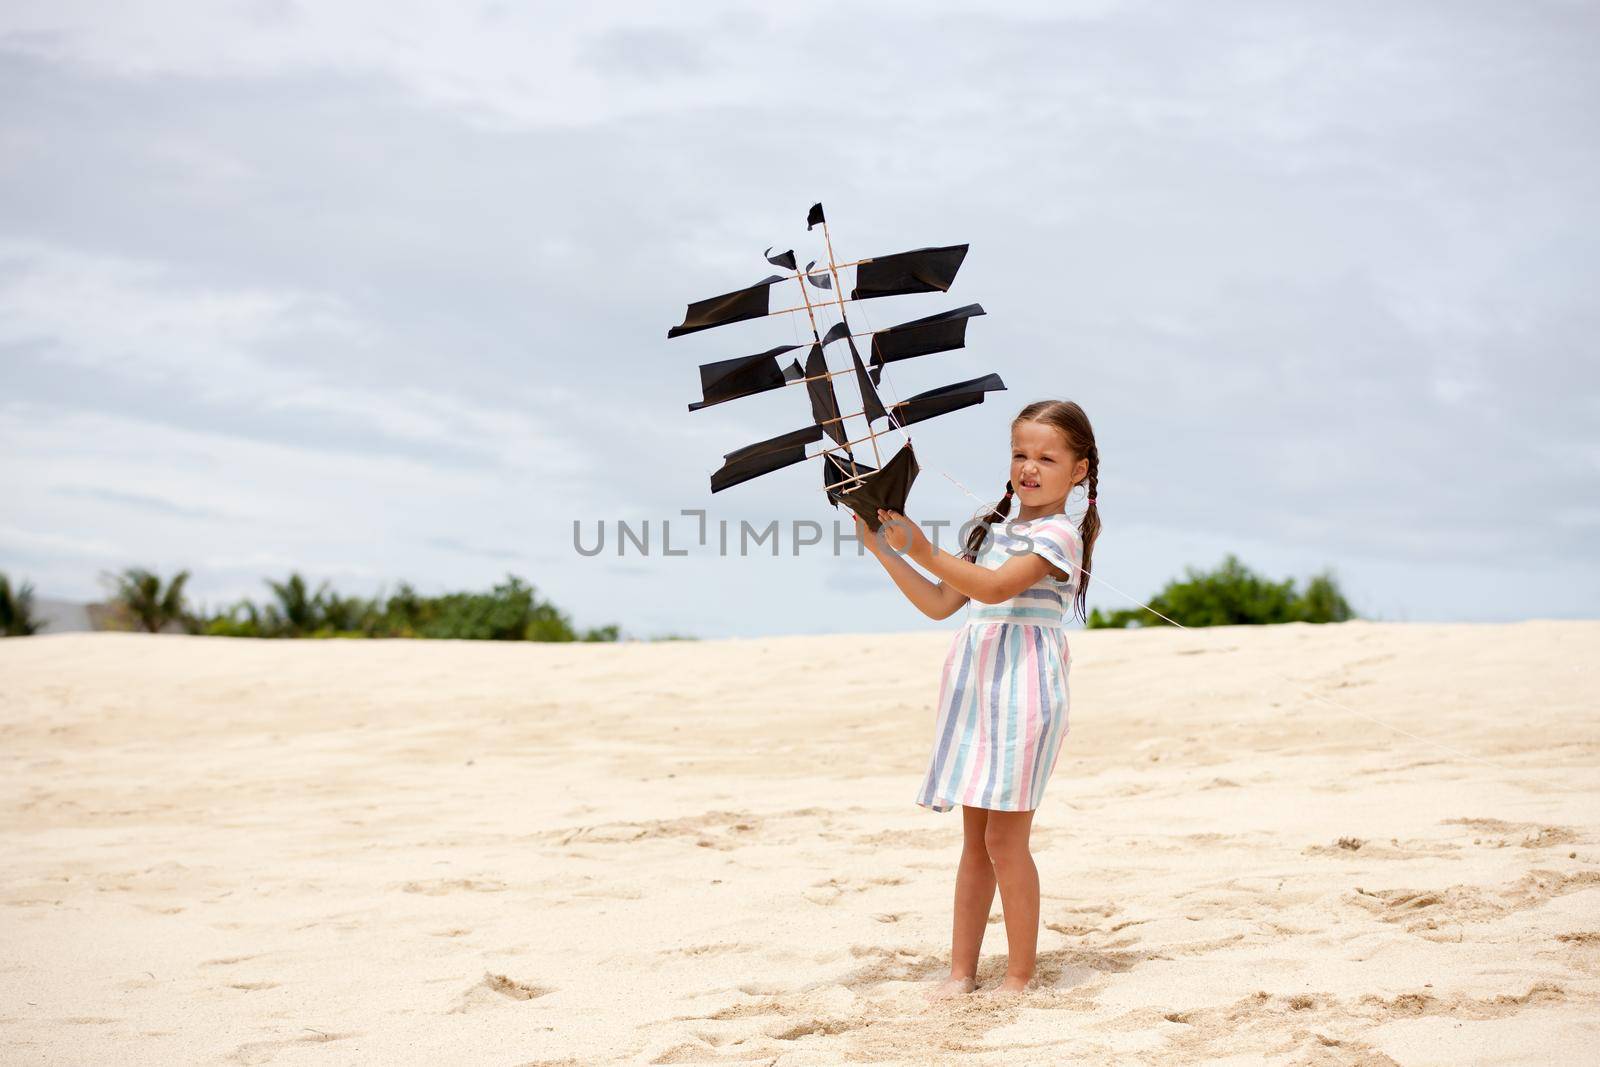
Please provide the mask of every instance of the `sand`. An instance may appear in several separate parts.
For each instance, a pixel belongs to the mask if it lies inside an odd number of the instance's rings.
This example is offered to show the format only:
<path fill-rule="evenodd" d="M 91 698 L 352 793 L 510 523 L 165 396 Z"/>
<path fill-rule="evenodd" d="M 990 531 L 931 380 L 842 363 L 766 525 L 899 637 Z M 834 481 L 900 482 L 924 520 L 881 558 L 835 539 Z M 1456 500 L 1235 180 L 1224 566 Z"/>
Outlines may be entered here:
<path fill-rule="evenodd" d="M 1043 907 L 1037 987 L 1009 1001 L 979 994 L 929 1007 L 922 992 L 945 972 L 960 815 L 915 807 L 950 623 L 916 633 L 576 646 L 461 642 L 271 641 L 101 633 L 0 640 L 4 826 L 0 1062 L 38 1064 L 1148 1063 L 1155 1064 L 1567 1064 L 1600 1060 L 1600 621 L 1504 625 L 1347 624 L 1073 633 L 1072 729 L 1034 825 Z M 1005 936 L 997 897 L 979 979 L 991 987 L 1004 970 Z M 1462 751 L 1458 756 L 1370 723 L 1365 714 Z"/>

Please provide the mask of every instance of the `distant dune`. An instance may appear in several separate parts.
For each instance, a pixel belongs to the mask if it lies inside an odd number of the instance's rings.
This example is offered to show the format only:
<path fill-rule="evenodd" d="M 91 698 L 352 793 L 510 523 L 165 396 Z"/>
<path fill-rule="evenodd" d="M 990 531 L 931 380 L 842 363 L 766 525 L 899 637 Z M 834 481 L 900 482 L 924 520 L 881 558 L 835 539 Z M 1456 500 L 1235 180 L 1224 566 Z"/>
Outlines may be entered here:
<path fill-rule="evenodd" d="M 1596 1061 L 1600 1011 L 1600 621 L 1498 625 L 1348 624 L 1072 632 L 1071 731 L 1034 826 L 1044 905 L 1037 987 L 1018 999 L 925 1006 L 924 986 L 945 973 L 960 815 L 916 808 L 949 624 L 911 634 L 607 644 L 250 640 L 89 632 L 0 640 L 0 730 L 4 730 L 3 1007 L 0 1062 L 157 1064 L 1046 1063 L 1572 1064 Z M 992 986 L 1005 964 L 998 897 L 979 979 Z"/>

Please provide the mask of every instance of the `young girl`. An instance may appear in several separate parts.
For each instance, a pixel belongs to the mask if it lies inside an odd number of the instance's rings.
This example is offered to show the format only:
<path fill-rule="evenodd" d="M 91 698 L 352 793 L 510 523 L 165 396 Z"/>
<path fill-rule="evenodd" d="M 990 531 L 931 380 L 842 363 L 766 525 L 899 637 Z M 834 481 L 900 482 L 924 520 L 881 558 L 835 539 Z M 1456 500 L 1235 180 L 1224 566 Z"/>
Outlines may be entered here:
<path fill-rule="evenodd" d="M 1092 549 L 1100 527 L 1096 506 L 1098 455 L 1091 424 L 1078 403 L 1043 400 L 1026 406 L 1012 422 L 1010 475 L 1003 498 L 971 534 L 961 557 L 936 550 L 917 526 L 899 512 L 879 511 L 881 541 L 857 518 L 857 532 L 908 599 L 929 618 L 945 619 L 967 604 L 968 618 L 956 634 L 944 664 L 932 756 L 916 803 L 939 813 L 962 805 L 964 842 L 956 879 L 950 977 L 931 992 L 935 997 L 974 991 L 980 949 L 998 882 L 1009 947 L 1008 968 L 996 992 L 1023 991 L 1034 976 L 1039 918 L 1039 883 L 1029 848 L 1030 826 L 1068 730 L 1068 646 L 1063 625 L 1070 607 L 1083 619 Z M 1070 493 L 1085 484 L 1086 509 L 1076 526 L 1064 514 Z M 936 586 L 900 557 L 901 552 L 939 579 Z M 1022 503 L 1016 519 L 995 528 L 1010 514 L 1014 497 Z"/>

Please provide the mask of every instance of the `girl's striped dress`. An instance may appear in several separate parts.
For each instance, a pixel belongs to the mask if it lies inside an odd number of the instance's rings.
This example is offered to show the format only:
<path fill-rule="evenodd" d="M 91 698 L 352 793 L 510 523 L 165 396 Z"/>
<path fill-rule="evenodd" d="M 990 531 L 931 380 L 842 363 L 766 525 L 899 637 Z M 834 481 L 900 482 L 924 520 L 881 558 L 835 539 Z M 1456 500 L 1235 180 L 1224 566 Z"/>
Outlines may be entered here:
<path fill-rule="evenodd" d="M 1036 809 L 1069 729 L 1069 651 L 1064 624 L 1079 583 L 1082 552 L 1080 535 L 1065 515 L 995 524 L 976 562 L 992 571 L 1019 553 L 1034 552 L 1048 559 L 1070 577 L 1065 582 L 1049 574 L 1010 600 L 999 604 L 968 603 L 966 621 L 957 631 L 944 664 L 932 754 L 916 804 L 941 813 L 962 805 L 1009 812 Z"/>

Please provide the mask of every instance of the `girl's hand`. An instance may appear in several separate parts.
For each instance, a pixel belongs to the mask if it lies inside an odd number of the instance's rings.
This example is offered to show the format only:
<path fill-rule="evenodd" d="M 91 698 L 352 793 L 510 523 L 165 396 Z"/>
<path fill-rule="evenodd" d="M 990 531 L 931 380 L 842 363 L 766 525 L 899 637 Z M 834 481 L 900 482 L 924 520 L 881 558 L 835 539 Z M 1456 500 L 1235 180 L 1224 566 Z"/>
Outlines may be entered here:
<path fill-rule="evenodd" d="M 859 542 L 864 545 L 867 551 L 876 557 L 880 555 L 882 549 L 877 537 L 867 526 L 860 516 L 853 513 L 856 536 Z"/>
<path fill-rule="evenodd" d="M 880 534 L 893 550 L 919 561 L 930 557 L 933 552 L 932 546 L 918 525 L 898 511 L 879 509 L 877 514 L 880 521 Z"/>

